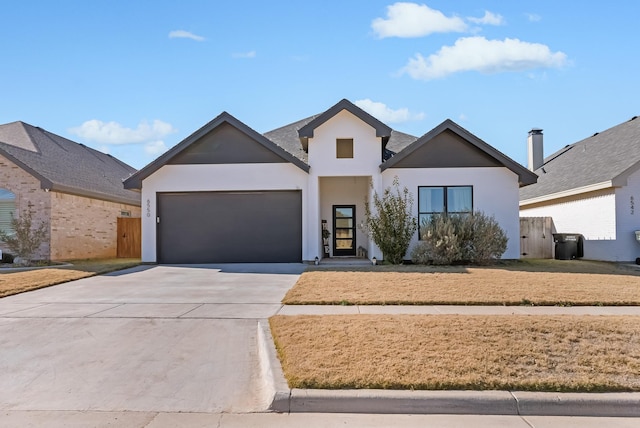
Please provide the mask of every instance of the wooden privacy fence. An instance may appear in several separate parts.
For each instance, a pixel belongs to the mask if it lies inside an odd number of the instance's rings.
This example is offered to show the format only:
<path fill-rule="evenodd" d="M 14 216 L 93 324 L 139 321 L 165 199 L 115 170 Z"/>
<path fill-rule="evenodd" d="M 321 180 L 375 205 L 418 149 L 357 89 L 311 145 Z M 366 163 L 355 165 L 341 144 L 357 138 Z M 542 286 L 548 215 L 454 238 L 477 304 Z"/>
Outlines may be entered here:
<path fill-rule="evenodd" d="M 554 257 L 554 248 L 553 233 L 555 233 L 555 228 L 551 217 L 520 217 L 520 253 L 522 258 L 544 258 L 548 259 Z"/>
<path fill-rule="evenodd" d="M 117 258 L 141 258 L 141 218 L 119 217 L 117 220 Z"/>

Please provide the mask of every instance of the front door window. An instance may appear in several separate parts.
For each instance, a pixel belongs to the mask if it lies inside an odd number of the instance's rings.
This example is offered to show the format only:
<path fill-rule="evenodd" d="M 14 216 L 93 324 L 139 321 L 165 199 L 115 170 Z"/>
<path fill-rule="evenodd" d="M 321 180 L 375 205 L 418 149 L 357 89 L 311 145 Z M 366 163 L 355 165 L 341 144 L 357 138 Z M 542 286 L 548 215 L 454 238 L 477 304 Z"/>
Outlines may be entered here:
<path fill-rule="evenodd" d="M 334 249 L 333 256 L 356 256 L 356 233 L 355 210 L 355 205 L 337 205 L 333 206 L 334 242 Z"/>

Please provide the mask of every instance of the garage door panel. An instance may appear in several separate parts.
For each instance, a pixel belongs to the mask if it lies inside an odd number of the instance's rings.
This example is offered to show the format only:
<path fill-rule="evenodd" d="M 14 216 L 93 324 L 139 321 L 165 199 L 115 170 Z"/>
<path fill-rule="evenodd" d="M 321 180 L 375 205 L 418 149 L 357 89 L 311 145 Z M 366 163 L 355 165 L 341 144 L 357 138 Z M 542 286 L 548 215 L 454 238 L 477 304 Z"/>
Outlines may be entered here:
<path fill-rule="evenodd" d="M 160 220 L 158 227 L 158 260 L 162 263 L 218 263 L 241 262 L 301 262 L 302 238 L 302 226 L 301 193 L 297 191 L 268 191 L 266 192 L 211 192 L 165 193 L 158 195 L 158 209 Z"/>

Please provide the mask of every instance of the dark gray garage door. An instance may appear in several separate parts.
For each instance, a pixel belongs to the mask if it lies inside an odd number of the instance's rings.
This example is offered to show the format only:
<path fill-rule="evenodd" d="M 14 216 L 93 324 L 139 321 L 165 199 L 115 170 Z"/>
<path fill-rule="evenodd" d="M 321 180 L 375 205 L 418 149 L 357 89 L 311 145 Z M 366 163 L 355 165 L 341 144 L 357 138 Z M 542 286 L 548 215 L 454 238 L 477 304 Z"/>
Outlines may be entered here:
<path fill-rule="evenodd" d="M 157 198 L 158 206 L 157 243 L 158 263 L 222 263 L 245 262 L 300 262 L 302 258 L 302 204 L 300 191 L 265 191 L 261 192 L 207 192 L 159 193 Z"/>

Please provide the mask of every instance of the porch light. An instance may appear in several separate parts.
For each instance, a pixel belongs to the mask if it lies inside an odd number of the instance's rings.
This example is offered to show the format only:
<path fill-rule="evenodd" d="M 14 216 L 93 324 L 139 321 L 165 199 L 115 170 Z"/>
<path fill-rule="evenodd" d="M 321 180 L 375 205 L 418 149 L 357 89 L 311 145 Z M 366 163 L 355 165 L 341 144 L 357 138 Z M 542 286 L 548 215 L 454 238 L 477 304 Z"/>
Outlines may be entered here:
<path fill-rule="evenodd" d="M 315 265 L 319 265 L 319 260 L 318 256 L 316 256 L 314 262 Z"/>
<path fill-rule="evenodd" d="M 375 256 L 372 258 L 372 264 L 375 265 L 377 264 L 377 260 Z"/>

